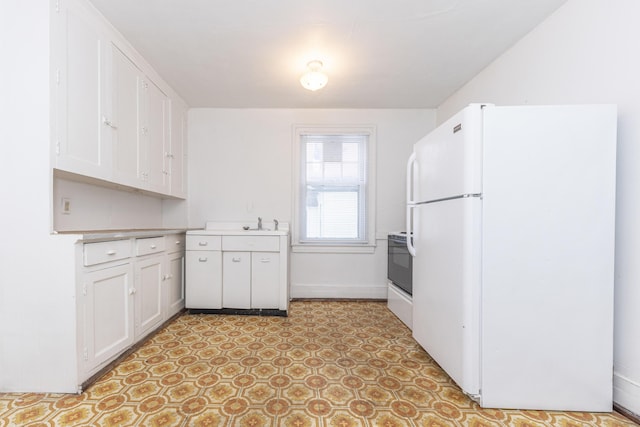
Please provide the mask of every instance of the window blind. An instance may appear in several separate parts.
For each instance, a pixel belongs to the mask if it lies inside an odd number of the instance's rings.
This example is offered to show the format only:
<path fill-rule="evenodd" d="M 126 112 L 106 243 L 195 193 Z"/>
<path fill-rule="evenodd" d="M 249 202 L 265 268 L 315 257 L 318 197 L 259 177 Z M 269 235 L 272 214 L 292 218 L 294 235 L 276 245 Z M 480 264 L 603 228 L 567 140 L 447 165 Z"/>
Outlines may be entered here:
<path fill-rule="evenodd" d="M 355 243 L 367 243 L 366 227 L 367 183 L 367 146 L 368 136 L 352 134 L 344 135 L 301 135 L 300 166 L 300 209 L 301 217 L 300 242 Z"/>

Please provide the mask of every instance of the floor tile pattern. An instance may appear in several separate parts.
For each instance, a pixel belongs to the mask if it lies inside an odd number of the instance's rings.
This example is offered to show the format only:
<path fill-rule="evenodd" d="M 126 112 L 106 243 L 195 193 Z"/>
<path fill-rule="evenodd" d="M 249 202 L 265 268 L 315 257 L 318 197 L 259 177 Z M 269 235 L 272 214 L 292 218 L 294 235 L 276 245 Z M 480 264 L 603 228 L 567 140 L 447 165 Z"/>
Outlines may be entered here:
<path fill-rule="evenodd" d="M 601 426 L 618 427 L 637 425 L 617 414 L 575 413 L 482 409 L 465 395 L 413 340 L 410 332 L 381 302 L 297 301 L 292 303 L 289 318 L 245 316 L 185 315 L 176 319 L 81 395 L 42 394 L 0 394 L 0 426 L 151 426 L 155 427 L 186 426 L 202 427 L 223 426 L 257 427 L 262 426 L 310 427 L 409 426 L 435 427 L 456 426 L 490 427 L 503 426 L 530 427 L 554 426 L 571 427 Z"/>

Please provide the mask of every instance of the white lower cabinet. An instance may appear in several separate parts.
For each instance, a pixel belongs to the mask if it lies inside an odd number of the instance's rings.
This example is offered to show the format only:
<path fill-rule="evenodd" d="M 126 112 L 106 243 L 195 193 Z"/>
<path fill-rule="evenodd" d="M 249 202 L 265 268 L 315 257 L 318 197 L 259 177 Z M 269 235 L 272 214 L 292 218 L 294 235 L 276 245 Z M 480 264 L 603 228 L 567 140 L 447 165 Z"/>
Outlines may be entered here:
<path fill-rule="evenodd" d="M 90 375 L 93 369 L 114 357 L 134 343 L 134 310 L 133 297 L 131 291 L 133 287 L 133 273 L 131 263 L 125 264 L 88 272 L 84 275 L 82 287 L 80 319 L 83 325 L 83 337 L 84 344 L 81 357 L 86 367 L 85 371 Z"/>
<path fill-rule="evenodd" d="M 248 309 L 252 308 L 251 301 L 251 252 L 223 252 L 223 278 L 222 282 L 223 286 L 222 292 L 223 306 L 225 308 Z"/>
<path fill-rule="evenodd" d="M 280 279 L 279 252 L 223 252 L 223 308 L 252 309 L 277 309 L 279 305 L 279 293 Z"/>
<path fill-rule="evenodd" d="M 188 250 L 186 256 L 186 308 L 209 309 L 222 309 L 222 253 L 220 250 L 214 251 L 206 251 Z"/>
<path fill-rule="evenodd" d="M 252 308 L 277 309 L 279 305 L 280 269 L 280 254 L 276 252 L 252 252 L 251 267 L 252 278 L 251 283 L 251 302 Z"/>
<path fill-rule="evenodd" d="M 274 235 L 236 235 L 228 233 L 222 235 L 200 234 L 194 231 L 187 234 L 186 293 L 186 307 L 192 309 L 228 309 L 255 310 L 268 309 L 286 312 L 288 308 L 288 234 Z"/>
<path fill-rule="evenodd" d="M 170 318 L 182 310 L 185 306 L 185 234 L 166 236 L 165 246 L 167 254 L 166 259 L 165 290 L 166 300 L 164 304 L 167 310 L 165 317 Z"/>
<path fill-rule="evenodd" d="M 184 308 L 185 304 L 184 273 L 185 257 L 183 253 L 171 254 L 167 255 L 168 269 L 168 273 L 165 279 L 166 298 L 167 317 L 170 317 L 174 315 Z"/>
<path fill-rule="evenodd" d="M 135 335 L 136 339 L 142 337 L 147 334 L 156 327 L 163 321 L 162 289 L 164 278 L 163 272 L 164 260 L 164 256 L 155 256 L 144 260 L 135 262 L 135 289 L 134 294 L 136 303 L 135 310 Z"/>
<path fill-rule="evenodd" d="M 77 303 L 79 368 L 80 380 L 84 382 L 134 344 L 161 326 L 164 322 L 184 308 L 184 235 L 173 234 L 148 238 L 134 238 L 94 243 L 80 244 L 78 255 L 78 296 Z"/>

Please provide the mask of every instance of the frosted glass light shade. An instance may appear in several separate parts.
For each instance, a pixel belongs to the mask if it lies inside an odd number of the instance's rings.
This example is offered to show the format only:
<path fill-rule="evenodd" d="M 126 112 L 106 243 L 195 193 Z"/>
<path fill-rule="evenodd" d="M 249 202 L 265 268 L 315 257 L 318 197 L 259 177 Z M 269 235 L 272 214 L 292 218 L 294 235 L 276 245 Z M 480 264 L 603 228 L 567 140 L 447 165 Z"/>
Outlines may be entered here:
<path fill-rule="evenodd" d="M 321 71 L 323 65 L 321 61 L 312 61 L 307 64 L 308 71 L 301 76 L 300 81 L 301 85 L 306 89 L 313 91 L 316 91 L 323 88 L 327 84 L 328 80 L 328 76 Z"/>

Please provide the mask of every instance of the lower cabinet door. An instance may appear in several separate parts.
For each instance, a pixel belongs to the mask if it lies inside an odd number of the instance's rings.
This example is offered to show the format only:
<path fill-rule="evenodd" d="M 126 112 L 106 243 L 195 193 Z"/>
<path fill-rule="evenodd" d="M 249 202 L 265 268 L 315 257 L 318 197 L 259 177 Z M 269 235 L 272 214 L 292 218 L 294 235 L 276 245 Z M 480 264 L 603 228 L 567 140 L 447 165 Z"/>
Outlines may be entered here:
<path fill-rule="evenodd" d="M 135 313 L 135 334 L 136 338 L 143 336 L 152 330 L 161 323 L 163 319 L 162 306 L 163 266 L 163 256 L 157 256 L 141 261 L 135 262 L 135 298 L 136 302 Z"/>
<path fill-rule="evenodd" d="M 134 309 L 132 292 L 133 284 L 133 277 L 132 264 L 127 264 L 85 273 L 83 277 L 80 310 L 80 316 L 84 321 L 84 344 L 82 358 L 84 362 L 85 373 L 90 374 L 103 364 L 134 343 Z"/>
<path fill-rule="evenodd" d="M 186 282 L 185 297 L 186 307 L 194 309 L 222 309 L 222 255 L 221 251 L 186 251 L 186 267 L 185 278 Z"/>
<path fill-rule="evenodd" d="M 252 308 L 261 309 L 275 309 L 279 308 L 280 271 L 279 258 L 279 253 L 275 252 L 252 252 L 252 272 L 251 295 L 251 302 Z"/>
<path fill-rule="evenodd" d="M 251 308 L 251 252 L 223 252 L 223 308 L 247 309 Z"/>
<path fill-rule="evenodd" d="M 168 255 L 168 272 L 165 286 L 167 298 L 167 311 L 165 319 L 170 317 L 179 312 L 184 307 L 185 303 L 184 274 L 184 257 L 183 253 L 174 253 Z"/>

